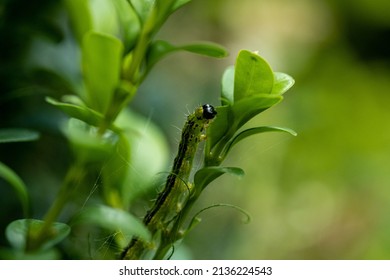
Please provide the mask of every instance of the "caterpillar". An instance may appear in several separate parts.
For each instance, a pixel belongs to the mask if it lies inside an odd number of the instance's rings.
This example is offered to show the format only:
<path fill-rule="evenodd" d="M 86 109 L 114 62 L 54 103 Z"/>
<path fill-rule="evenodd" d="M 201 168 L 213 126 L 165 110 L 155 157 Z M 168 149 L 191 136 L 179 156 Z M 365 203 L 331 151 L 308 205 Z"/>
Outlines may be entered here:
<path fill-rule="evenodd" d="M 152 235 L 159 230 L 166 230 L 170 222 L 180 212 L 182 205 L 185 200 L 185 193 L 190 191 L 191 186 L 188 182 L 193 162 L 198 145 L 205 137 L 204 131 L 215 117 L 217 113 L 214 107 L 208 103 L 195 109 L 194 113 L 189 115 L 182 131 L 180 144 L 179 145 L 177 155 L 174 160 L 173 167 L 166 180 L 165 186 L 162 191 L 158 196 L 154 204 L 144 217 L 143 222 L 148 228 Z M 138 251 L 142 250 L 145 245 L 139 240 L 134 238 L 126 249 L 122 253 L 122 259 L 132 259 L 137 258 Z"/>

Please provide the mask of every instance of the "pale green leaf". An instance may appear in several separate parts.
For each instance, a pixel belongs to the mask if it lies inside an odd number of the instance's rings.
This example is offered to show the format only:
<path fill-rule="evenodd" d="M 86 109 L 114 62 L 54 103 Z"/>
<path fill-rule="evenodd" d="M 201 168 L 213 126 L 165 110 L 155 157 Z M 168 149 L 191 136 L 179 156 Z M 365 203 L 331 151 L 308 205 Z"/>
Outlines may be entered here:
<path fill-rule="evenodd" d="M 110 103 L 112 96 L 120 81 L 120 73 L 123 49 L 123 45 L 121 41 L 115 37 L 95 32 L 89 32 L 84 37 L 82 49 L 82 58 L 83 74 L 85 78 L 85 82 L 87 91 L 87 105 L 96 111 L 103 114 L 105 113 Z"/>
<path fill-rule="evenodd" d="M 221 99 L 222 105 L 233 105 L 234 101 L 234 81 L 235 71 L 234 66 L 229 66 L 225 71 L 222 78 L 222 86 Z"/>
<path fill-rule="evenodd" d="M 84 208 L 72 221 L 75 224 L 83 223 L 92 224 L 105 229 L 112 232 L 120 232 L 127 237 L 136 236 L 141 239 L 146 240 L 150 240 L 151 236 L 147 229 L 140 220 L 136 218 L 129 213 L 123 210 L 109 207 L 104 205 L 93 206 Z"/>
<path fill-rule="evenodd" d="M 283 94 L 293 86 L 295 82 L 293 78 L 290 76 L 284 73 L 278 72 L 274 72 L 274 86 L 273 86 L 271 94 L 279 94 L 279 95 Z"/>
<path fill-rule="evenodd" d="M 20 219 L 12 222 L 7 226 L 6 231 L 6 235 L 7 239 L 13 247 L 20 250 L 24 250 L 26 248 L 27 240 L 28 236 L 35 236 L 37 232 L 41 230 L 45 222 L 41 220 L 31 219 Z M 64 239 L 69 235 L 70 231 L 70 227 L 66 224 L 57 222 L 52 224 L 49 233 L 46 237 L 45 242 L 41 245 L 41 249 L 46 250 L 53 247 Z"/>

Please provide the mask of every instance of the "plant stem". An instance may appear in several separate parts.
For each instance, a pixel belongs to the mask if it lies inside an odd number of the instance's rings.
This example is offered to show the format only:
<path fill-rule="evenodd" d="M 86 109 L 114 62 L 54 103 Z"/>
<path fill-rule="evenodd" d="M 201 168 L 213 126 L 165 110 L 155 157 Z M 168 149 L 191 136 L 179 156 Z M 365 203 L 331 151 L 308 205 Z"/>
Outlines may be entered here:
<path fill-rule="evenodd" d="M 86 172 L 85 163 L 83 160 L 77 160 L 76 164 L 72 165 L 68 171 L 63 183 L 56 198 L 56 199 L 47 212 L 44 218 L 44 223 L 41 229 L 36 233 L 31 236 L 29 236 L 26 248 L 27 251 L 33 251 L 39 248 L 46 239 L 50 234 L 50 230 L 52 225 L 56 220 L 60 214 L 63 209 L 65 205 L 76 189 L 77 187 L 84 177 Z"/>

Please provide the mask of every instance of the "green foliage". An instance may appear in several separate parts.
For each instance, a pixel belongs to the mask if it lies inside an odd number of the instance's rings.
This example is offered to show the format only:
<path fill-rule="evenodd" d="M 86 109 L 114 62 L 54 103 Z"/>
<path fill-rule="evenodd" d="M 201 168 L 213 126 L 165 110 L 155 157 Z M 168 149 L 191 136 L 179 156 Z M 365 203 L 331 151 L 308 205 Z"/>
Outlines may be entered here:
<path fill-rule="evenodd" d="M 222 83 L 221 100 L 222 106 L 217 107 L 218 117 L 209 129 L 206 150 L 205 165 L 219 165 L 225 158 L 233 145 L 251 135 L 269 131 L 276 131 L 287 132 L 295 136 L 295 132 L 288 129 L 278 128 L 258 128 L 242 131 L 238 130 L 251 119 L 262 112 L 278 103 L 283 99 L 282 95 L 294 84 L 294 80 L 286 74 L 282 73 L 274 73 L 266 61 L 257 54 L 244 50 L 239 53 L 237 58 L 235 67 L 231 67 L 227 68 L 222 78 Z"/>
<path fill-rule="evenodd" d="M 30 219 L 29 190 L 18 175 L 4 164 L 0 164 L 0 176 L 14 189 L 22 205 L 26 219 L 12 221 L 6 229 L 6 237 L 13 249 L 0 251 L 3 256 L 18 258 L 58 258 L 56 247 L 65 240 L 70 252 L 76 251 L 77 241 L 67 238 L 70 233 L 83 235 L 112 236 L 111 255 L 115 255 L 127 245 L 132 236 L 147 244 L 135 255 L 144 256 L 151 251 L 154 258 L 165 258 L 172 245 L 184 237 L 193 226 L 195 220 L 188 221 L 190 210 L 207 186 L 225 173 L 240 177 L 244 175 L 242 168 L 221 166 L 223 162 L 235 145 L 252 135 L 268 132 L 285 132 L 295 135 L 291 129 L 268 126 L 243 128 L 251 119 L 282 100 L 282 95 L 293 85 L 294 80 L 286 74 L 273 72 L 268 63 L 256 53 L 244 50 L 239 53 L 235 65 L 227 68 L 222 78 L 221 106 L 216 107 L 218 116 L 208 129 L 203 166 L 197 171 L 192 171 L 194 182 L 184 182 L 188 189 L 187 194 L 177 194 L 185 199 L 173 199 L 164 203 L 184 202 L 178 206 L 178 213 L 167 222 L 160 222 L 167 228 L 162 228 L 156 236 L 149 233 L 150 225 L 145 225 L 128 211 L 137 208 L 137 199 L 156 186 L 155 175 L 165 169 L 169 153 L 165 137 L 156 125 L 126 108 L 137 93 L 139 88 L 155 65 L 168 55 L 183 51 L 213 58 L 224 58 L 228 53 L 225 48 L 215 43 L 199 42 L 177 45 L 154 37 L 172 13 L 191 1 L 187 0 L 119 0 L 115 1 L 101 0 L 65 0 L 65 4 L 80 54 L 80 74 L 76 82 L 69 83 L 58 73 L 41 71 L 45 76 L 57 81 L 46 98 L 46 102 L 66 115 L 64 123 L 56 122 L 56 127 L 67 141 L 71 154 L 72 161 L 54 200 L 41 220 Z M 0 130 L 0 143 L 38 140 L 38 133 L 28 130 Z M 89 243 L 79 250 L 85 253 L 76 257 L 88 257 Z M 57 91 L 66 84 L 66 94 Z M 70 222 L 59 223 L 60 218 Z M 150 243 L 156 243 L 153 249 Z"/>
<path fill-rule="evenodd" d="M 110 232 L 120 232 L 122 236 L 126 237 L 126 241 L 128 241 L 129 237 L 134 236 L 134 235 L 141 239 L 148 240 L 150 239 L 150 234 L 144 225 L 136 218 L 127 212 L 123 210 L 109 207 L 104 205 L 98 205 L 94 206 L 91 206 L 85 209 L 77 215 L 76 215 L 72 221 L 72 225 L 76 225 L 80 223 L 85 224 L 90 224 L 98 226 L 107 230 Z M 122 242 L 122 246 L 126 246 L 126 243 Z"/>
<path fill-rule="evenodd" d="M 21 220 L 16 220 L 9 224 L 6 230 L 6 236 L 12 247 L 19 250 L 24 250 L 28 248 L 29 244 L 28 244 L 30 237 L 35 235 L 39 233 L 43 226 L 44 226 L 45 222 L 41 220 L 31 219 L 23 219 Z M 51 248 L 60 242 L 69 235 L 70 231 L 70 227 L 66 224 L 62 223 L 53 223 L 45 240 L 40 246 L 39 250 L 47 250 Z"/>

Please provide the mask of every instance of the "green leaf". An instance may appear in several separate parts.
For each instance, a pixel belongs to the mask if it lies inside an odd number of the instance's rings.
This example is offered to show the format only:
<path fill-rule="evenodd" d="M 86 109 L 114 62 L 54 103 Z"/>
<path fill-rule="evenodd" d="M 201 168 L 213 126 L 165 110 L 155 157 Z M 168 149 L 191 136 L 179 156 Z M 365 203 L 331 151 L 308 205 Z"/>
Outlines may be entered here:
<path fill-rule="evenodd" d="M 12 170 L 8 167 L 2 163 L 0 161 L 0 177 L 2 178 L 10 184 L 14 189 L 22 205 L 23 210 L 25 217 L 29 217 L 29 197 L 26 185 L 24 183 L 20 177 Z"/>
<path fill-rule="evenodd" d="M 149 15 L 155 1 L 156 0 L 129 0 L 129 1 L 134 9 L 138 15 L 142 23 L 144 23 Z"/>
<path fill-rule="evenodd" d="M 20 250 L 24 250 L 26 248 L 27 240 L 28 236 L 33 236 L 40 231 L 45 222 L 41 220 L 31 219 L 20 219 L 12 222 L 7 226 L 6 231 L 6 235 L 7 239 L 13 247 Z M 68 236 L 70 232 L 70 228 L 67 224 L 61 223 L 53 223 L 49 232 L 50 233 L 46 238 L 44 242 L 41 247 L 42 250 L 46 250 L 54 246 L 60 242 Z"/>
<path fill-rule="evenodd" d="M 114 7 L 114 2 L 117 2 L 118 0 L 114 1 L 98 0 L 89 1 L 89 11 L 91 15 L 92 25 L 92 29 L 88 31 L 92 31 L 107 35 L 118 36 L 121 28 L 121 24 L 118 20 L 115 5 Z"/>
<path fill-rule="evenodd" d="M 290 76 L 284 73 L 276 72 L 274 72 L 274 86 L 273 86 L 271 94 L 277 94 L 281 95 L 291 88 L 294 84 L 295 83 L 294 79 Z"/>
<path fill-rule="evenodd" d="M 234 118 L 234 123 L 232 126 L 232 130 L 236 131 L 247 122 L 255 116 L 278 103 L 283 99 L 282 96 L 278 95 L 262 94 L 263 95 L 250 96 L 235 102 L 235 103 L 232 107 Z"/>
<path fill-rule="evenodd" d="M 222 58 L 227 56 L 228 54 L 227 50 L 222 46 L 218 44 L 210 42 L 197 42 L 193 43 L 175 47 L 178 50 L 183 50 L 197 54 L 216 58 Z"/>
<path fill-rule="evenodd" d="M 147 65 L 148 71 L 160 60 L 169 54 L 178 51 L 186 51 L 197 54 L 217 58 L 221 58 L 227 56 L 227 52 L 225 48 L 220 45 L 214 43 L 208 42 L 197 42 L 183 45 L 179 46 L 175 46 L 166 41 L 160 40 L 156 40 L 158 41 L 153 42 L 149 48 L 147 56 Z"/>
<path fill-rule="evenodd" d="M 292 129 L 278 127 L 268 126 L 264 126 L 260 127 L 257 127 L 248 129 L 241 132 L 236 135 L 228 144 L 224 153 L 224 156 L 226 156 L 232 147 L 242 140 L 252 135 L 261 133 L 270 132 L 285 132 L 295 136 L 297 135 L 295 131 L 291 130 Z"/>
<path fill-rule="evenodd" d="M 157 125 L 150 121 L 150 119 L 135 113 L 128 109 L 124 109 L 114 123 L 123 129 L 123 133 L 131 148 L 130 159 L 122 158 L 123 168 L 128 168 L 128 175 L 122 185 L 121 198 L 126 206 L 133 200 L 153 188 L 156 181 L 156 174 L 162 170 L 167 168 L 169 157 L 169 147 L 165 136 Z"/>
<path fill-rule="evenodd" d="M 130 162 L 130 145 L 129 141 L 124 133 L 121 133 L 115 148 L 115 152 L 111 154 L 109 162 L 102 170 L 102 177 L 103 185 L 102 183 L 103 194 L 104 198 L 108 205 L 113 206 L 111 207 L 126 209 L 128 205 L 127 204 L 126 196 L 122 195 L 122 186 L 130 170 L 127 163 Z"/>
<path fill-rule="evenodd" d="M 100 113 L 104 114 L 109 106 L 112 96 L 120 81 L 120 73 L 123 49 L 123 45 L 121 41 L 112 36 L 93 32 L 85 34 L 82 49 L 82 56 L 83 74 L 85 78 L 87 93 L 87 105 Z"/>
<path fill-rule="evenodd" d="M 118 16 L 120 22 L 120 28 L 123 29 L 120 37 L 121 37 L 124 42 L 125 47 L 126 45 L 126 50 L 130 50 L 134 46 L 139 35 L 141 29 L 141 25 L 140 20 L 137 14 L 127 0 L 118 0 L 113 2 L 114 6 L 115 5 Z"/>
<path fill-rule="evenodd" d="M 33 141 L 38 139 L 39 137 L 39 133 L 35 131 L 27 129 L 17 128 L 3 128 L 5 129 L 0 129 L 0 143 L 20 142 Z"/>
<path fill-rule="evenodd" d="M 93 25 L 92 22 L 92 16 L 90 12 L 89 4 L 89 0 L 65 0 L 66 7 L 70 18 L 74 33 L 79 42 L 82 42 L 82 39 L 85 33 L 91 30 Z"/>
<path fill-rule="evenodd" d="M 235 71 L 234 88 L 234 98 L 235 102 L 240 100 L 251 96 L 255 96 L 259 94 L 264 94 L 271 93 L 274 83 L 274 75 L 272 70 L 268 63 L 256 53 L 245 50 L 241 50 L 239 54 L 236 61 Z"/>
<path fill-rule="evenodd" d="M 71 222 L 75 224 L 84 223 L 92 224 L 100 227 L 112 232 L 122 232 L 124 236 L 128 237 L 132 236 L 136 236 L 144 240 L 150 240 L 151 236 L 147 228 L 143 225 L 141 221 L 136 218 L 129 213 L 123 210 L 109 207 L 104 205 L 98 205 L 85 208 L 77 215 L 75 217 Z"/>
<path fill-rule="evenodd" d="M 46 97 L 46 101 L 51 104 L 55 106 L 61 110 L 69 116 L 73 118 L 78 119 L 90 125 L 94 126 L 98 126 L 102 123 L 103 119 L 103 115 L 87 107 L 81 105 L 77 105 L 68 103 L 60 102 L 52 98 L 48 97 Z"/>
<path fill-rule="evenodd" d="M 222 105 L 233 105 L 234 101 L 234 81 L 235 71 L 234 66 L 229 66 L 225 71 L 222 78 L 222 84 L 221 101 Z"/>
<path fill-rule="evenodd" d="M 197 171 L 194 177 L 195 188 L 202 190 L 209 184 L 216 179 L 222 175 L 226 173 L 240 177 L 244 176 L 244 172 L 241 168 L 233 167 L 221 167 L 213 166 L 211 167 L 206 167 L 201 169 Z"/>
<path fill-rule="evenodd" d="M 74 152 L 79 158 L 83 158 L 84 161 L 95 162 L 99 162 L 107 160 L 115 150 L 114 150 L 116 142 L 118 141 L 118 137 L 116 133 L 112 133 L 111 131 L 107 131 L 103 137 L 97 133 L 97 130 L 84 122 L 77 119 L 71 118 L 63 128 L 63 132 L 66 136 L 69 141 Z"/>
<path fill-rule="evenodd" d="M 230 106 L 217 106 L 219 107 L 215 107 L 215 108 L 217 112 L 217 116 L 213 121 L 207 131 L 206 154 L 207 155 L 214 146 L 224 137 L 231 126 L 233 122 L 233 117 L 232 113 L 231 108 Z"/>

